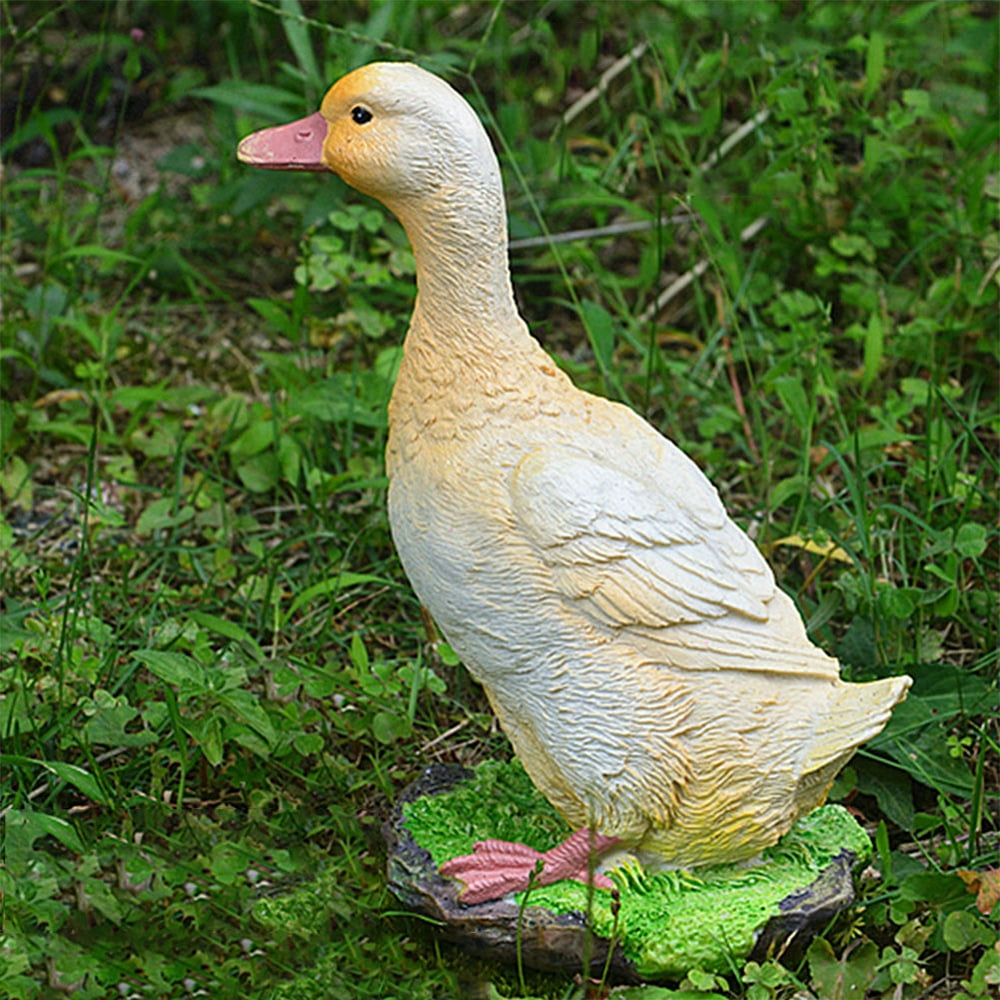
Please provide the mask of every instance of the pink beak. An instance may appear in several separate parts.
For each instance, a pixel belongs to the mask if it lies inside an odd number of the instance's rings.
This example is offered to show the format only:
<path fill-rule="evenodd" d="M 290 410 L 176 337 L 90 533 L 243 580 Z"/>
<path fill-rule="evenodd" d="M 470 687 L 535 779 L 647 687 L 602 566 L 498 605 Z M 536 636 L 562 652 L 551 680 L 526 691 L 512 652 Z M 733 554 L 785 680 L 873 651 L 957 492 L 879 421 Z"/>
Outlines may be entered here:
<path fill-rule="evenodd" d="M 327 134 L 328 124 L 319 111 L 295 122 L 258 131 L 244 138 L 239 144 L 237 155 L 241 162 L 266 169 L 306 171 L 329 171 L 322 158 L 323 144 Z"/>

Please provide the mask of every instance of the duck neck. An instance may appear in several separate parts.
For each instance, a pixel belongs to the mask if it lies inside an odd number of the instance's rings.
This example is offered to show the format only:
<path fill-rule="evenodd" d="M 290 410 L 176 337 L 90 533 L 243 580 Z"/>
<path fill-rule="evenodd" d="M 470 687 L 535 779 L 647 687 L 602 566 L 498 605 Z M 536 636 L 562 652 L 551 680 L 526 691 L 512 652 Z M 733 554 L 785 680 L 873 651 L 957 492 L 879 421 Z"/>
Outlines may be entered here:
<path fill-rule="evenodd" d="M 529 335 L 517 311 L 509 273 L 505 208 L 502 194 L 488 185 L 472 190 L 441 190 L 418 204 L 393 206 L 410 239 L 416 262 L 417 295 L 410 337 L 450 341 L 445 349 L 452 351 L 492 351 L 506 342 L 514 343 Z"/>

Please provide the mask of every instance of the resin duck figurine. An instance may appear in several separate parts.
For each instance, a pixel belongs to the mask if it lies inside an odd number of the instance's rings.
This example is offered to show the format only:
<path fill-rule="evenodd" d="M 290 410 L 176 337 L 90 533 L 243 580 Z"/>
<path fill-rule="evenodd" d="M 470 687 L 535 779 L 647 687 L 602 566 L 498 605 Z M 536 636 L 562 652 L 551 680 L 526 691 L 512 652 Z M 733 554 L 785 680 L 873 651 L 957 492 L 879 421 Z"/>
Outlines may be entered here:
<path fill-rule="evenodd" d="M 418 293 L 390 406 L 387 456 L 389 518 L 395 544 L 414 591 L 486 693 L 526 772 L 577 832 L 545 855 L 522 846 L 488 840 L 441 870 L 464 883 L 461 901 L 471 904 L 537 883 L 576 877 L 609 888 L 608 876 L 593 873 L 596 858 L 624 850 L 666 866 L 691 866 L 747 860 L 778 840 L 799 816 L 821 804 L 836 773 L 860 744 L 879 733 L 911 682 L 906 676 L 859 684 L 841 681 L 837 662 L 810 642 L 799 614 L 753 543 L 728 517 L 714 488 L 694 463 L 631 409 L 577 389 L 530 334 L 515 305 L 508 269 L 505 205 L 498 163 L 484 128 L 466 101 L 446 82 L 413 64 L 377 63 L 354 70 L 329 89 L 318 112 L 298 122 L 252 134 L 238 148 L 242 162 L 270 169 L 331 171 L 391 209 L 405 227 L 415 255 Z"/>

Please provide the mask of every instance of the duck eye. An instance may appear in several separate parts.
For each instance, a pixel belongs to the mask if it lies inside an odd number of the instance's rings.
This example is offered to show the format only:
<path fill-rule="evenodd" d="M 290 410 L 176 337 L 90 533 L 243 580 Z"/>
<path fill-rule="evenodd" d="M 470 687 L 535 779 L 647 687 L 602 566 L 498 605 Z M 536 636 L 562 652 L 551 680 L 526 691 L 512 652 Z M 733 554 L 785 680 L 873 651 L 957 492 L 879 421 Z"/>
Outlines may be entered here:
<path fill-rule="evenodd" d="M 356 106 L 350 112 L 352 119 L 357 125 L 363 125 L 371 121 L 373 116 L 371 111 L 361 106 Z"/>

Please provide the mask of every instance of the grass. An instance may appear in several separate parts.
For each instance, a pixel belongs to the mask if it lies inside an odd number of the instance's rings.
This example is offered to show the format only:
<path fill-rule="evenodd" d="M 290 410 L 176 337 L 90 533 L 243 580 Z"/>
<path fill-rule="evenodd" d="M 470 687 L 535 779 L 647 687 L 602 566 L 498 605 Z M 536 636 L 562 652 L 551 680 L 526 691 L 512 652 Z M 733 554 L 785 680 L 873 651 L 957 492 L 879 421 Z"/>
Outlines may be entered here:
<path fill-rule="evenodd" d="M 583 996 L 570 971 L 526 981 L 444 947 L 385 893 L 380 827 L 393 799 L 430 759 L 471 764 L 510 753 L 480 692 L 427 627 L 391 549 L 384 507 L 385 408 L 412 298 L 412 262 L 398 224 L 336 180 L 249 172 L 234 162 L 235 142 L 252 129 L 312 111 L 329 82 L 369 58 L 418 58 L 468 94 L 498 142 L 509 194 L 515 286 L 531 328 L 581 385 L 627 401 L 698 460 L 764 550 L 822 646 L 839 656 L 851 680 L 910 672 L 915 687 L 884 733 L 853 760 L 833 790 L 876 830 L 876 861 L 854 907 L 796 964 L 747 965 L 726 978 L 692 969 L 681 988 L 632 987 L 621 998 L 981 997 L 998 981 L 997 934 L 997 259 L 997 23 L 990 3 L 373 4 L 215 3 L 2 4 L 4 82 L 0 587 L 0 756 L 4 849 L 0 987 L 10 997 L 308 997 Z"/>

